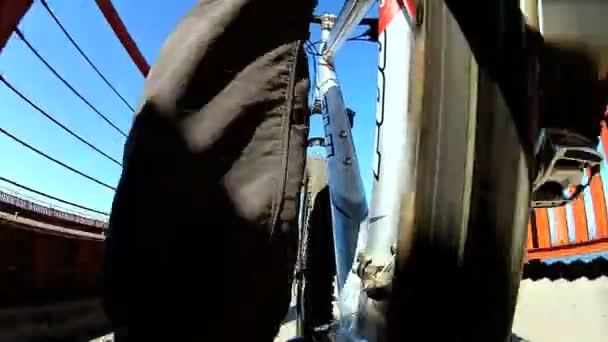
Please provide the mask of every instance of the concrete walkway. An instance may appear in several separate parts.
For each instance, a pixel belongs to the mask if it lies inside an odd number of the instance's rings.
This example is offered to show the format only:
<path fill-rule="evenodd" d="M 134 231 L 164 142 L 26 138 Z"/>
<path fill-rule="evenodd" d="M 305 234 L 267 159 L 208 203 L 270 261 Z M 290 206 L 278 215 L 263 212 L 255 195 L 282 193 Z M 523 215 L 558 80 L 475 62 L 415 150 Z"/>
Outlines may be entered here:
<path fill-rule="evenodd" d="M 608 277 L 603 276 L 592 281 L 586 278 L 569 281 L 562 279 L 553 281 L 546 279 L 535 281 L 525 279 L 521 284 L 513 329 L 516 338 L 511 341 L 540 342 L 608 342 Z M 295 302 L 292 301 L 288 314 L 274 342 L 285 342 L 296 335 Z M 93 342 L 112 342 L 111 334 L 95 340 Z"/>
<path fill-rule="evenodd" d="M 527 341 L 534 342 L 608 342 L 608 277 L 603 276 L 594 280 L 583 278 L 572 281 L 561 279 L 553 281 L 546 278 L 538 281 L 526 280 L 522 281 L 519 294 L 513 330 L 517 335 Z"/>

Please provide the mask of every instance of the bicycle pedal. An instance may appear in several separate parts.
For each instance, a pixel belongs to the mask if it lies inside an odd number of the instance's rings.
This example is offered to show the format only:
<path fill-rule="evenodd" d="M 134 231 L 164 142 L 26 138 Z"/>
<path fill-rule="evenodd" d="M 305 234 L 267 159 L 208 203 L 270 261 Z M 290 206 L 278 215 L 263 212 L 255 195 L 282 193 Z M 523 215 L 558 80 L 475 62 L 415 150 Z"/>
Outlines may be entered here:
<path fill-rule="evenodd" d="M 589 168 L 593 169 L 599 167 L 603 159 L 602 155 L 593 147 L 593 143 L 587 139 L 575 133 L 563 130 L 545 129 L 541 135 L 536 154 L 537 158 L 538 172 L 532 186 L 532 208 L 545 208 L 561 206 L 575 199 L 580 191 L 586 186 L 582 182 L 585 170 Z M 572 189 L 577 189 L 573 193 Z"/>

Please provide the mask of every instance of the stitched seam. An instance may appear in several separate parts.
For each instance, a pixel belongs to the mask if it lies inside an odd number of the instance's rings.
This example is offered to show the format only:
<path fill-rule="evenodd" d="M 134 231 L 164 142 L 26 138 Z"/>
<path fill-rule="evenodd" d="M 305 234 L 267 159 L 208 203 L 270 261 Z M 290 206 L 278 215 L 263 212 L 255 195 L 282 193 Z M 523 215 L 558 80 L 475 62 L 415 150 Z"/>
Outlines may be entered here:
<path fill-rule="evenodd" d="M 284 203 L 284 197 L 287 179 L 290 141 L 291 125 L 293 113 L 294 105 L 295 80 L 298 61 L 298 55 L 301 42 L 297 40 L 296 46 L 292 51 L 292 60 L 290 61 L 289 84 L 285 99 L 287 107 L 287 111 L 286 115 L 282 117 L 282 138 L 281 142 L 282 158 L 282 170 L 283 172 L 281 182 L 279 189 L 275 194 L 275 198 L 273 200 L 273 215 L 271 223 L 271 231 L 270 238 L 274 237 L 275 229 L 278 223 L 280 212 Z"/>

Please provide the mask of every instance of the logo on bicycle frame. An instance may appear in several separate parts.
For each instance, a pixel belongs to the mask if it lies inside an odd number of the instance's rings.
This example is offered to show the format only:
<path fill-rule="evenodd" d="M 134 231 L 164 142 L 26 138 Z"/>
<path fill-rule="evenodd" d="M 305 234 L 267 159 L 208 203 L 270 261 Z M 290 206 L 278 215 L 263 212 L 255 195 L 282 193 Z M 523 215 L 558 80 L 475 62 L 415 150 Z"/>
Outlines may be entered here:
<path fill-rule="evenodd" d="M 382 160 L 381 143 L 380 139 L 381 135 L 382 126 L 384 122 L 385 102 L 385 91 L 386 83 L 385 79 L 386 55 L 387 34 L 382 34 L 380 38 L 379 47 L 378 78 L 377 102 L 376 119 L 376 129 L 374 159 L 372 168 L 375 179 L 379 181 Z"/>

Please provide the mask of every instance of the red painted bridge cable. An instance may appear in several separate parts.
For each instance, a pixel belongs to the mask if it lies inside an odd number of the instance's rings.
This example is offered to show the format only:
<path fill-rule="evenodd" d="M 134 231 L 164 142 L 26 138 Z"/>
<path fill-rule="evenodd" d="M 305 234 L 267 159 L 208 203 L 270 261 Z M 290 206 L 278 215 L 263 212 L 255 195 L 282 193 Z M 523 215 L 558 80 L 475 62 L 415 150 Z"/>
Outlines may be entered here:
<path fill-rule="evenodd" d="M 101 118 L 108 124 L 112 127 L 124 137 L 126 138 L 126 133 L 124 132 L 115 124 L 103 114 L 94 106 L 86 99 L 49 64 L 29 42 L 20 30 L 16 28 L 15 32 L 18 36 L 26 45 L 37 57 L 59 80 L 67 87 L 79 98 Z"/>
<path fill-rule="evenodd" d="M 53 157 L 15 136 L 0 126 L 0 132 L 13 140 L 18 143 L 39 155 L 85 178 L 91 181 L 109 189 L 115 191 L 116 188 L 85 173 L 57 159 Z"/>
<path fill-rule="evenodd" d="M 101 150 L 77 134 L 68 128 L 33 102 L 20 92 L 11 84 L 0 73 L 0 80 L 10 89 L 17 95 L 48 119 L 68 133 L 92 149 L 117 165 L 122 167 L 122 163 L 117 160 Z"/>
<path fill-rule="evenodd" d="M 52 11 L 48 5 L 46 0 L 41 0 L 42 5 L 64 34 L 80 54 L 87 62 L 90 66 L 98 75 L 105 83 L 121 100 L 133 113 L 135 110 L 128 102 L 109 81 L 103 74 L 94 64 L 81 48 L 76 42 L 56 16 Z"/>
<path fill-rule="evenodd" d="M 100 211 L 69 201 L 56 197 L 34 189 L 0 176 L 0 181 L 2 181 L 30 192 L 59 202 L 65 204 L 91 212 L 97 213 L 102 215 L 109 216 L 110 214 L 106 212 Z"/>
<path fill-rule="evenodd" d="M 144 77 L 147 77 L 150 67 L 127 30 L 116 10 L 110 0 L 95 0 L 100 10 L 106 19 L 106 20 L 138 68 Z"/>

